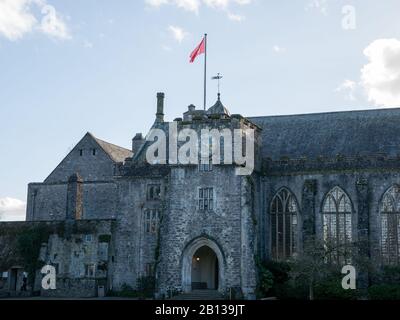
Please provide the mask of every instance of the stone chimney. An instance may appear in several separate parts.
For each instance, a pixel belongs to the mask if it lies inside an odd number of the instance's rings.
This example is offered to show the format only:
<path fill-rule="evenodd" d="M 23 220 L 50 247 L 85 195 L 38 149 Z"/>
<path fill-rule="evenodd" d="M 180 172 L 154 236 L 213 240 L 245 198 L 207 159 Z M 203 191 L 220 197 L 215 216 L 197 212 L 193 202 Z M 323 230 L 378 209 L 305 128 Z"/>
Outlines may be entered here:
<path fill-rule="evenodd" d="M 164 123 L 164 102 L 165 94 L 160 92 L 161 93 L 157 93 L 157 105 L 156 122 L 162 123 L 163 121 Z"/>
<path fill-rule="evenodd" d="M 73 220 L 81 220 L 83 211 L 83 181 L 79 174 L 77 173 L 70 177 L 68 181 L 67 192 L 67 206 L 66 219 L 70 221 Z"/>
<path fill-rule="evenodd" d="M 134 154 L 135 155 L 144 142 L 144 139 L 142 133 L 137 133 L 135 137 L 132 140 L 132 151 Z"/>

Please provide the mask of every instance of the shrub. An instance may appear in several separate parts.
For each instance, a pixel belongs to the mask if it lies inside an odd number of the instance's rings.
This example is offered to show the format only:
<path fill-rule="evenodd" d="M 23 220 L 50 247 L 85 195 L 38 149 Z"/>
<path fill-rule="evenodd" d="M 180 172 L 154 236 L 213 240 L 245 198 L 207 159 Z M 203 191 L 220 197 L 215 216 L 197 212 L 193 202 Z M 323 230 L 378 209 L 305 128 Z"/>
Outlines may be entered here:
<path fill-rule="evenodd" d="M 289 280 L 285 282 L 281 283 L 276 283 L 274 287 L 276 297 L 281 300 L 307 300 L 308 298 L 308 287 L 304 280 L 302 279 L 297 279 L 295 280 Z"/>
<path fill-rule="evenodd" d="M 291 267 L 289 263 L 285 262 L 266 261 L 263 265 L 272 275 L 273 279 L 273 284 L 271 289 L 269 292 L 270 295 L 275 296 L 281 299 L 285 299 L 288 298 L 289 293 L 295 291 L 293 284 L 288 283 L 290 278 L 289 274 Z"/>
<path fill-rule="evenodd" d="M 273 274 L 265 267 L 266 262 L 262 262 L 260 258 L 256 256 L 256 262 L 258 273 L 258 279 L 256 291 L 256 296 L 260 298 L 268 296 L 269 293 L 273 286 L 274 280 Z"/>
<path fill-rule="evenodd" d="M 121 289 L 122 290 L 117 293 L 117 296 L 122 297 L 138 297 L 138 292 L 135 290 L 130 286 L 126 284 L 123 284 Z"/>
<path fill-rule="evenodd" d="M 384 266 L 382 271 L 382 283 L 387 284 L 392 284 L 400 285 L 400 267 L 396 266 Z"/>
<path fill-rule="evenodd" d="M 141 277 L 137 279 L 137 289 L 140 293 L 142 297 L 150 298 L 153 297 L 155 289 L 155 278 L 152 276 L 148 276 L 146 277 Z"/>
<path fill-rule="evenodd" d="M 273 287 L 274 281 L 273 274 L 263 266 L 259 266 L 259 276 L 256 293 L 257 297 L 267 297 L 270 293 L 270 292 Z M 235 296 L 234 300 L 236 300 L 236 294 Z"/>
<path fill-rule="evenodd" d="M 266 269 L 267 269 L 273 274 L 274 280 L 277 283 L 284 283 L 289 280 L 289 273 L 291 269 L 291 265 L 287 262 L 283 262 L 267 261 L 263 263 Z"/>
<path fill-rule="evenodd" d="M 307 278 L 301 273 L 295 272 L 297 269 L 303 267 L 295 261 L 287 262 L 274 262 L 270 261 L 265 263 L 265 267 L 273 274 L 274 283 L 271 292 L 274 295 L 279 299 L 286 300 L 308 300 L 310 297 L 310 284 Z M 353 290 L 345 290 L 342 288 L 341 281 L 343 276 L 334 267 L 327 265 L 325 270 L 315 281 L 313 285 L 314 299 L 325 300 L 323 299 L 336 300 L 352 300 L 357 298 L 357 291 Z"/>
<path fill-rule="evenodd" d="M 394 284 L 383 284 L 381 285 L 375 285 L 371 286 L 368 290 L 369 299 L 374 300 L 400 300 L 400 285 Z"/>
<path fill-rule="evenodd" d="M 152 298 L 154 294 L 155 282 L 155 281 L 154 277 L 142 277 L 137 279 L 137 288 L 136 290 L 129 285 L 127 284 L 123 284 L 120 291 L 113 291 L 108 293 L 108 296 L 120 297 L 129 298 Z"/>
<path fill-rule="evenodd" d="M 49 230 L 43 226 L 34 227 L 18 235 L 18 240 L 17 245 L 18 251 L 22 258 L 25 271 L 28 272 L 28 280 L 29 284 L 33 284 L 34 279 L 36 271 L 40 269 L 44 264 L 44 262 L 39 260 L 40 251 L 42 243 L 47 242 L 50 234 Z"/>
<path fill-rule="evenodd" d="M 333 276 L 323 280 L 319 282 L 315 285 L 315 298 L 321 300 L 355 300 L 357 297 L 357 290 L 344 290 L 341 284 L 342 276 Z"/>
<path fill-rule="evenodd" d="M 373 273 L 371 275 L 372 281 L 372 285 L 369 287 L 368 292 L 369 299 L 374 300 L 400 300 L 400 267 L 396 266 L 384 266 L 379 268 Z"/>

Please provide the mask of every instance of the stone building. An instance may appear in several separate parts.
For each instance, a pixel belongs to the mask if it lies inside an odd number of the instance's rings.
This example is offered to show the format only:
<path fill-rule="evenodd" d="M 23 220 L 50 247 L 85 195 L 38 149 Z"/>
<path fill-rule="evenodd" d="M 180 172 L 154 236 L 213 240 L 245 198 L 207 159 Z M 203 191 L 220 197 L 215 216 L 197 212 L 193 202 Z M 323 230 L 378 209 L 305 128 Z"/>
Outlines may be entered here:
<path fill-rule="evenodd" d="M 27 223 L 0 223 L 0 242 L 5 252 L 15 252 L 17 244 L 6 235 L 29 230 L 35 225 L 46 225 L 48 235 L 41 245 L 38 260 L 56 266 L 58 287 L 53 291 L 42 291 L 43 295 L 76 296 L 96 296 L 99 286 L 109 290 L 120 290 L 125 284 L 134 288 L 141 277 L 154 276 L 159 297 L 175 292 L 189 292 L 194 289 L 213 289 L 224 293 L 234 290 L 250 299 L 254 297 L 257 280 L 256 258 L 282 260 L 301 254 L 307 236 L 323 239 L 344 247 L 354 241 L 365 241 L 364 254 L 380 264 L 398 264 L 400 260 L 400 136 L 398 132 L 400 120 L 400 109 L 341 112 L 286 116 L 246 117 L 230 114 L 219 98 L 216 104 L 206 111 L 197 110 L 192 104 L 184 115 L 173 122 L 164 122 L 164 93 L 157 94 L 157 113 L 152 129 L 161 129 L 169 137 L 172 124 L 179 130 L 192 129 L 199 133 L 204 129 L 253 129 L 255 133 L 255 169 L 251 176 L 236 175 L 236 164 L 194 165 L 148 163 L 145 156 L 150 144 L 140 133 L 132 139 L 132 149 L 128 150 L 103 141 L 88 132 L 66 157 L 42 183 L 31 183 L 28 187 Z M 12 257 L 7 260 L 4 252 L 0 266 L 4 270 L 0 291 L 19 291 L 24 272 L 23 259 Z M 35 289 L 40 290 L 40 277 L 37 269 Z M 334 258 L 341 264 L 343 257 L 338 253 Z"/>

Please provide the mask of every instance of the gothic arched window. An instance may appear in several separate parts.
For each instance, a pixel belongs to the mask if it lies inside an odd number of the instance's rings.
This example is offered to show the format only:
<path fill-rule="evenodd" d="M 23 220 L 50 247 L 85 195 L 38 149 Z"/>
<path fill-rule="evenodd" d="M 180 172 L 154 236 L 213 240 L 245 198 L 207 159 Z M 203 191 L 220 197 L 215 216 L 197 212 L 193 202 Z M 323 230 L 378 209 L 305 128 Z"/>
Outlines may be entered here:
<path fill-rule="evenodd" d="M 393 186 L 387 191 L 383 197 L 382 202 L 380 207 L 381 219 L 381 237 L 382 259 L 385 264 L 399 264 L 400 260 L 400 186 Z"/>
<path fill-rule="evenodd" d="M 296 201 L 292 193 L 286 189 L 283 189 L 277 193 L 273 199 L 271 205 L 271 240 L 272 258 L 276 260 L 283 260 L 293 256 L 297 251 L 298 219 L 298 209 Z"/>
<path fill-rule="evenodd" d="M 328 257 L 330 261 L 340 263 L 349 262 L 350 256 L 350 248 L 352 240 L 352 207 L 350 199 L 346 193 L 340 187 L 335 187 L 326 195 L 323 205 L 323 234 L 326 247 L 328 251 Z"/>

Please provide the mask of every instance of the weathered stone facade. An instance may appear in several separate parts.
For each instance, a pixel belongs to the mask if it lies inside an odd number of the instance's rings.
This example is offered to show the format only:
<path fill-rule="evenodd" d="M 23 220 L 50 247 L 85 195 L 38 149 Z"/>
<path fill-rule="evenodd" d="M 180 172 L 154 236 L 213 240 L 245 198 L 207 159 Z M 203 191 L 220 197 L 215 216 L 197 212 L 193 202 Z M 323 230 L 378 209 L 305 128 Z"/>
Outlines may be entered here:
<path fill-rule="evenodd" d="M 92 297 L 97 295 L 99 286 L 106 288 L 111 286 L 110 282 L 112 278 L 114 255 L 114 248 L 115 220 L 66 220 L 64 221 L 0 223 L 0 241 L 2 261 L 0 263 L 0 270 L 8 270 L 8 277 L 1 282 L 0 293 L 8 292 L 14 295 L 22 295 L 37 292 L 43 296 L 58 297 Z M 56 290 L 43 290 L 41 282 L 42 276 L 39 270 L 45 265 L 55 266 L 57 275 Z M 33 281 L 27 281 L 27 287 L 23 288 L 23 279 L 28 278 L 27 269 L 35 269 Z"/>
<path fill-rule="evenodd" d="M 208 112 L 196 110 L 192 104 L 183 116 L 170 123 L 164 121 L 164 94 L 158 94 L 156 119 L 152 128 L 162 129 L 168 137 L 173 123 L 179 130 L 191 128 L 199 133 L 203 129 L 243 129 L 250 128 L 255 130 L 255 170 L 251 176 L 240 176 L 235 174 L 236 165 L 214 165 L 211 170 L 200 170 L 198 165 L 148 164 L 144 157 L 149 144 L 140 133 L 132 140 L 132 150 L 127 150 L 100 140 L 88 133 L 43 183 L 31 183 L 28 188 L 27 225 L 63 225 L 63 235 L 56 227 L 40 249 L 40 261 L 57 266 L 59 288 L 54 291 L 42 291 L 43 295 L 74 296 L 95 296 L 99 285 L 108 290 L 119 290 L 125 285 L 135 287 L 140 277 L 154 275 L 156 280 L 156 292 L 159 297 L 168 295 L 172 292 L 186 292 L 192 290 L 194 284 L 201 286 L 206 282 L 200 272 L 197 280 L 193 280 L 194 268 L 204 258 L 196 255 L 199 249 L 207 247 L 214 253 L 215 269 L 210 286 L 225 293 L 232 289 L 249 299 L 254 298 L 257 281 L 256 258 L 271 259 L 271 203 L 281 189 L 290 191 L 298 207 L 298 232 L 295 241 L 300 252 L 308 237 L 322 238 L 324 226 L 322 207 L 327 194 L 335 187 L 340 187 L 350 198 L 352 210 L 351 231 L 354 239 L 365 241 L 364 254 L 378 261 L 381 254 L 381 231 L 380 208 L 382 197 L 389 188 L 400 184 L 399 136 L 394 134 L 400 122 L 400 109 L 276 117 L 246 118 L 239 115 L 230 115 L 219 99 Z M 202 210 L 199 206 L 199 191 L 212 188 L 213 210 Z M 5 270 L 22 270 L 23 261 L 11 260 L 0 265 Z M 10 239 L 0 234 L 0 243 L 5 247 L 10 246 Z M 12 290 L 10 275 L 0 291 Z M 0 228 L 15 228 L 18 224 L 0 224 Z M 364 273 L 361 281 L 368 282 L 368 275 Z M 21 275 L 14 288 L 18 291 Z M 38 279 L 34 285 L 40 289 Z"/>

